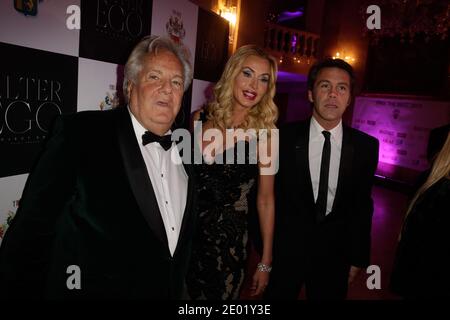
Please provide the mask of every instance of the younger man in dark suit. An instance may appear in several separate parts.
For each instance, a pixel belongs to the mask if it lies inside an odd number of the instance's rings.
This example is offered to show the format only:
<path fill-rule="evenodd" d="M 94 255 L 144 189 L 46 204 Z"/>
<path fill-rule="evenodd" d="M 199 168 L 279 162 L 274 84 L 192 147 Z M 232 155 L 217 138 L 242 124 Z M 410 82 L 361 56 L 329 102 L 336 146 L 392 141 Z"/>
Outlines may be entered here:
<path fill-rule="evenodd" d="M 16 215 L 4 238 L 0 251 L 0 292 L 7 298 L 109 298 L 180 299 L 184 293 L 184 277 L 187 270 L 193 224 L 192 202 L 193 190 L 189 167 L 171 159 L 180 160 L 177 146 L 170 139 L 170 129 L 181 106 L 183 94 L 192 80 L 192 69 L 185 50 L 167 38 L 152 36 L 142 39 L 133 50 L 125 67 L 124 92 L 129 104 L 110 111 L 83 112 L 58 118 L 54 130 L 38 163 L 28 180 Z"/>
<path fill-rule="evenodd" d="M 347 293 L 348 283 L 352 281 L 361 268 L 368 266 L 370 254 L 371 222 L 373 211 L 373 204 L 371 193 L 374 175 L 378 159 L 378 142 L 375 138 L 342 124 L 342 116 L 351 101 L 354 79 L 352 67 L 343 60 L 328 59 L 318 63 L 311 68 L 308 78 L 308 97 L 313 106 L 313 117 L 305 122 L 289 124 L 280 130 L 280 160 L 279 169 L 276 179 L 276 224 L 273 257 L 273 269 L 266 295 L 268 299 L 296 299 L 305 285 L 307 299 L 345 299 Z"/>

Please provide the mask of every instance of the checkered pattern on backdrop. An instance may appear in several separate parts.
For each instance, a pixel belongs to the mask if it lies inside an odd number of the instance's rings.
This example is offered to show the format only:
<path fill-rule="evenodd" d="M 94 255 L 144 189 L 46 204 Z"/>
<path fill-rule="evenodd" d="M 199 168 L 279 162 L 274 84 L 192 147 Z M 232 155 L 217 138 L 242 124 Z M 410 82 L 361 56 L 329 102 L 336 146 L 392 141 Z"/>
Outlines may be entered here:
<path fill-rule="evenodd" d="M 0 104 L 0 242 L 11 218 L 15 213 L 28 174 L 47 135 L 51 121 L 56 115 L 86 110 L 105 110 L 116 107 L 122 97 L 123 66 L 133 46 L 144 36 L 149 34 L 168 35 L 176 41 L 183 42 L 190 50 L 194 67 L 194 81 L 185 96 L 177 123 L 182 126 L 188 126 L 190 113 L 203 105 L 210 96 L 211 88 L 220 75 L 227 58 L 228 25 L 226 21 L 213 13 L 205 10 L 186 0 L 101 1 L 83 0 L 39 0 L 27 1 L 28 5 L 22 0 L 0 2 Z M 77 17 L 80 22 L 80 29 L 69 28 L 77 23 Z"/>

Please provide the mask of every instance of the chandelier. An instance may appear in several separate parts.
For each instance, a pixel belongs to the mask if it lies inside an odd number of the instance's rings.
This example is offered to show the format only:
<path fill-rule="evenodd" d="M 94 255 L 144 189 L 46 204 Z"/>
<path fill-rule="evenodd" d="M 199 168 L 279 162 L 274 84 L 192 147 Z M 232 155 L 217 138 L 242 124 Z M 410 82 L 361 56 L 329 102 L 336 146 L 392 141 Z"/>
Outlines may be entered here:
<path fill-rule="evenodd" d="M 433 38 L 444 40 L 448 37 L 450 22 L 450 4 L 448 0 L 383 0 L 373 1 L 368 0 L 361 9 L 365 21 L 369 16 L 366 12 L 367 7 L 372 4 L 376 4 L 380 7 L 381 19 L 381 28 L 377 29 L 369 30 L 364 22 L 364 35 L 369 37 L 373 42 L 377 43 L 381 38 L 390 37 L 400 37 L 401 42 L 407 41 L 412 42 L 419 36 L 423 36 L 426 42 Z"/>

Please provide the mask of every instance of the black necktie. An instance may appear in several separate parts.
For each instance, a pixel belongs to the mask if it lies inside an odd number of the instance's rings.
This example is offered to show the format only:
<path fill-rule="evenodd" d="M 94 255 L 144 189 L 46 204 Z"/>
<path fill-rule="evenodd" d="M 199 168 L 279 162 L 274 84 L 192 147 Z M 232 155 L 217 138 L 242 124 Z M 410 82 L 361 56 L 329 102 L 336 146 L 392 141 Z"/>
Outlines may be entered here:
<path fill-rule="evenodd" d="M 321 131 L 325 139 L 323 147 L 322 154 L 320 173 L 320 180 L 319 184 L 318 195 L 316 203 L 316 213 L 317 221 L 320 222 L 325 218 L 327 206 L 328 185 L 329 173 L 329 168 L 331 151 L 330 136 L 330 131 Z"/>
<path fill-rule="evenodd" d="M 149 131 L 146 131 L 142 136 L 142 143 L 144 146 L 149 143 L 156 142 L 158 142 L 161 146 L 166 151 L 170 149 L 172 144 L 171 135 L 172 134 L 161 136 L 157 135 Z"/>

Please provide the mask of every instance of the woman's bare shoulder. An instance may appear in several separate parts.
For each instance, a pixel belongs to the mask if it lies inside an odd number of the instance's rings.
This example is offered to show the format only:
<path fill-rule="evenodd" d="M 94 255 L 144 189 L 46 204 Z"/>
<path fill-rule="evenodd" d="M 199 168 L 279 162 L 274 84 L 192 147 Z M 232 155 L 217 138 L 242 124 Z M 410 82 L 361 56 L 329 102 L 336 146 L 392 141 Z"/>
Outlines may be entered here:
<path fill-rule="evenodd" d="M 204 110 L 205 109 L 201 108 L 197 110 L 192 114 L 192 120 L 195 121 L 199 121 L 201 116 L 202 112 L 204 112 Z"/>

